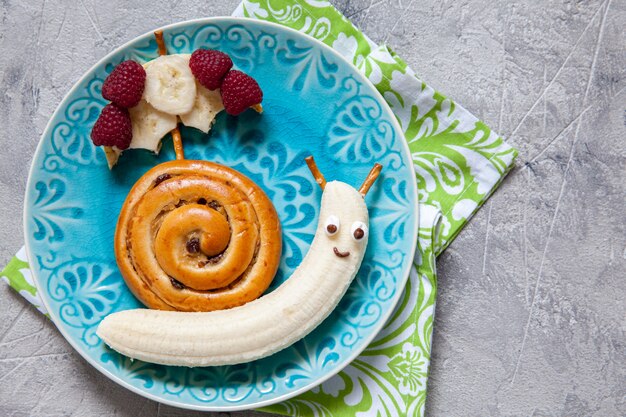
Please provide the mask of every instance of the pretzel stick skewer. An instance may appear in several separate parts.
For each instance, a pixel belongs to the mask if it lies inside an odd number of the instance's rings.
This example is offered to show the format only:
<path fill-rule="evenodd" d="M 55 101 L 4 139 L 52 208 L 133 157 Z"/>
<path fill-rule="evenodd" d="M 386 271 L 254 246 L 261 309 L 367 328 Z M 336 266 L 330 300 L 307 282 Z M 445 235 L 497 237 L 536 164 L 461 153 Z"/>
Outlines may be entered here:
<path fill-rule="evenodd" d="M 171 131 L 171 133 L 173 140 L 173 144 L 175 152 L 176 158 L 178 160 L 183 160 L 185 159 L 184 152 L 181 135 L 179 130 L 177 126 L 176 128 Z"/>
<path fill-rule="evenodd" d="M 164 42 L 163 37 L 163 32 L 162 30 L 158 30 L 154 32 L 154 35 L 157 43 L 159 54 L 160 56 L 165 55 L 167 55 L 167 49 Z"/>
<path fill-rule="evenodd" d="M 183 147 L 182 140 L 178 126 L 171 131 L 176 158 L 177 160 L 181 160 L 185 159 L 184 155 L 184 151 Z M 154 34 L 157 44 L 160 56 L 167 55 L 167 49 L 163 39 L 163 34 L 162 30 L 156 30 Z"/>

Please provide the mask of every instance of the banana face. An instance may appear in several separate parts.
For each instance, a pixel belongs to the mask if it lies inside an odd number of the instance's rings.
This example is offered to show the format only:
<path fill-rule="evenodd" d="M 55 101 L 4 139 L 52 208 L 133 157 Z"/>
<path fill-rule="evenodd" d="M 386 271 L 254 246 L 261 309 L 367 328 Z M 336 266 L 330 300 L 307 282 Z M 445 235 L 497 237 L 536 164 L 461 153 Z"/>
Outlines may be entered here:
<path fill-rule="evenodd" d="M 319 245 L 327 248 L 325 255 L 336 261 L 338 258 L 350 263 L 356 260 L 360 263 L 362 259 L 364 250 L 368 240 L 368 213 L 362 196 L 355 192 L 354 188 L 337 180 L 326 184 L 322 200 L 319 223 L 316 231 L 315 240 L 320 240 Z"/>
<path fill-rule="evenodd" d="M 129 357 L 160 364 L 183 366 L 207 366 L 243 363 L 268 356 L 285 348 L 308 334 L 328 316 L 339 302 L 359 269 L 367 247 L 369 219 L 363 191 L 359 192 L 348 184 L 338 181 L 324 182 L 319 221 L 314 238 L 308 253 L 289 279 L 273 292 L 240 307 L 204 313 L 194 313 L 141 309 L 124 311 L 112 314 L 105 318 L 98 327 L 97 334 L 110 347 Z"/>

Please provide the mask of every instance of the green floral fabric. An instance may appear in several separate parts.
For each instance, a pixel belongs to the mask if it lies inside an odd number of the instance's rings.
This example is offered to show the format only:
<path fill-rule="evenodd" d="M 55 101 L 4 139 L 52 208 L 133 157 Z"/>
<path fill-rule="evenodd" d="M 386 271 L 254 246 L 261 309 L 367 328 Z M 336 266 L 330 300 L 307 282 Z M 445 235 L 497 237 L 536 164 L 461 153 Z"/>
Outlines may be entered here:
<path fill-rule="evenodd" d="M 410 149 L 417 178 L 420 202 L 418 209 L 420 222 L 418 248 L 407 286 L 391 318 L 377 337 L 359 357 L 338 374 L 315 388 L 290 400 L 268 407 L 262 410 L 294 416 L 367 417 L 372 416 L 423 416 L 424 412 L 437 288 L 435 258 L 451 241 L 495 189 L 513 165 L 517 152 L 487 126 L 462 107 L 431 88 L 418 77 L 405 62 L 386 46 L 376 44 L 362 33 L 326 0 L 244 0 L 233 14 L 278 23 L 300 31 L 321 41 L 338 51 L 367 76 L 384 98 L 398 119 Z M 0 275 L 17 291 L 45 313 L 33 283 L 23 247 Z"/>
<path fill-rule="evenodd" d="M 12 287 L 16 291 L 25 298 L 41 312 L 47 316 L 47 312 L 37 292 L 28 262 L 25 248 L 23 246 L 0 273 L 0 277 Z"/>

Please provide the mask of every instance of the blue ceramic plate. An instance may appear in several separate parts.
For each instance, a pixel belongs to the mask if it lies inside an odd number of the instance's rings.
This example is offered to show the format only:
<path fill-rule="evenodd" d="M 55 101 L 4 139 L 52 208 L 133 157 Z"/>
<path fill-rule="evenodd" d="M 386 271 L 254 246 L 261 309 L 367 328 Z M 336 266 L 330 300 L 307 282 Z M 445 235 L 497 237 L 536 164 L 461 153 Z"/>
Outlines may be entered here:
<path fill-rule="evenodd" d="M 234 168 L 249 176 L 264 189 L 276 206 L 283 228 L 284 248 L 279 272 L 269 292 L 290 276 L 308 250 L 316 226 L 321 194 L 303 160 L 312 153 L 327 180 L 338 179 L 358 187 L 376 161 L 384 165 L 383 173 L 367 196 L 371 219 L 369 247 L 359 273 L 341 303 L 323 324 L 301 341 L 268 358 L 243 365 L 189 369 L 133 361 L 108 349 L 94 333 L 101 319 L 113 312 L 141 306 L 125 286 L 114 259 L 113 236 L 119 211 L 132 184 L 152 166 L 175 158 L 169 138 L 158 157 L 140 150 L 126 152 L 114 170 L 108 170 L 102 150 L 93 146 L 88 135 L 105 101 L 101 97 L 102 82 L 115 65 L 126 59 L 145 61 L 157 57 L 157 46 L 151 33 L 143 35 L 106 56 L 79 81 L 61 103 L 47 127 L 35 155 L 25 197 L 25 240 L 37 286 L 52 319 L 64 336 L 85 359 L 112 380 L 148 398 L 186 408 L 223 411 L 259 407 L 287 399 L 319 384 L 341 370 L 367 346 L 390 315 L 406 283 L 417 239 L 416 184 L 407 146 L 394 116 L 375 88 L 340 55 L 316 40 L 280 26 L 257 21 L 229 18 L 216 18 L 178 23 L 163 29 L 170 53 L 189 53 L 202 46 L 228 52 L 237 67 L 253 76 L 264 90 L 264 114 L 248 111 L 236 118 L 221 113 L 208 136 L 188 127 L 182 130 L 187 158 L 215 161 Z"/>

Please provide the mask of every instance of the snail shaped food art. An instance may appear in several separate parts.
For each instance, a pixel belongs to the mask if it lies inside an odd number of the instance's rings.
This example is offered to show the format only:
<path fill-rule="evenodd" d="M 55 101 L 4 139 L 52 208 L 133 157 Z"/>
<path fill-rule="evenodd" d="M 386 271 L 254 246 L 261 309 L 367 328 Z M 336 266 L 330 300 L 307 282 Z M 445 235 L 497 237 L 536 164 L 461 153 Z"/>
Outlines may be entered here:
<path fill-rule="evenodd" d="M 182 366 L 213 366 L 242 363 L 265 357 L 281 350 L 307 335 L 325 319 L 337 305 L 357 273 L 364 257 L 368 240 L 369 217 L 364 197 L 381 172 L 382 165 L 374 166 L 359 190 L 341 181 L 326 182 L 311 156 L 306 159 L 307 165 L 323 191 L 319 221 L 310 249 L 292 275 L 273 292 L 264 295 L 278 269 L 282 249 L 280 224 L 275 208 L 261 188 L 243 174 L 225 166 L 207 161 L 185 160 L 180 133 L 175 123 L 171 131 L 177 160 L 159 164 L 141 177 L 130 191 L 120 213 L 115 234 L 115 255 L 121 273 L 131 292 L 149 308 L 110 313 L 98 326 L 97 335 L 111 348 L 129 357 L 159 364 Z M 107 159 L 112 167 L 106 141 L 119 141 L 119 131 L 130 136 L 131 123 L 125 118 L 125 110 L 113 101 L 106 121 L 92 130 L 92 139 L 104 145 Z M 244 100 L 224 93 L 227 74 L 222 81 L 222 97 L 227 110 L 243 111 L 250 107 L 261 112 L 262 92 Z M 112 99 L 132 104 L 139 101 L 138 88 L 132 98 L 114 84 Z M 207 73 L 210 82 L 215 80 L 214 74 L 231 71 L 218 56 L 218 66 Z M 131 64 L 119 79 L 140 78 L 141 70 Z M 161 32 L 155 32 L 160 55 L 167 54 Z M 244 73 L 232 72 L 231 82 L 249 82 Z M 208 53 L 197 62 L 204 64 L 215 57 Z"/>
<path fill-rule="evenodd" d="M 358 191 L 348 184 L 338 181 L 326 182 L 315 166 L 314 160 L 310 157 L 306 160 L 323 190 L 319 221 L 310 249 L 292 275 L 274 291 L 246 304 L 229 309 L 206 312 L 188 312 L 140 309 L 121 311 L 107 316 L 98 326 L 97 335 L 113 349 L 129 357 L 159 364 L 194 367 L 243 363 L 266 357 L 287 347 L 307 335 L 323 321 L 337 305 L 357 273 L 365 253 L 368 240 L 369 217 L 364 197 L 382 169 L 381 165 L 376 164 Z"/>

